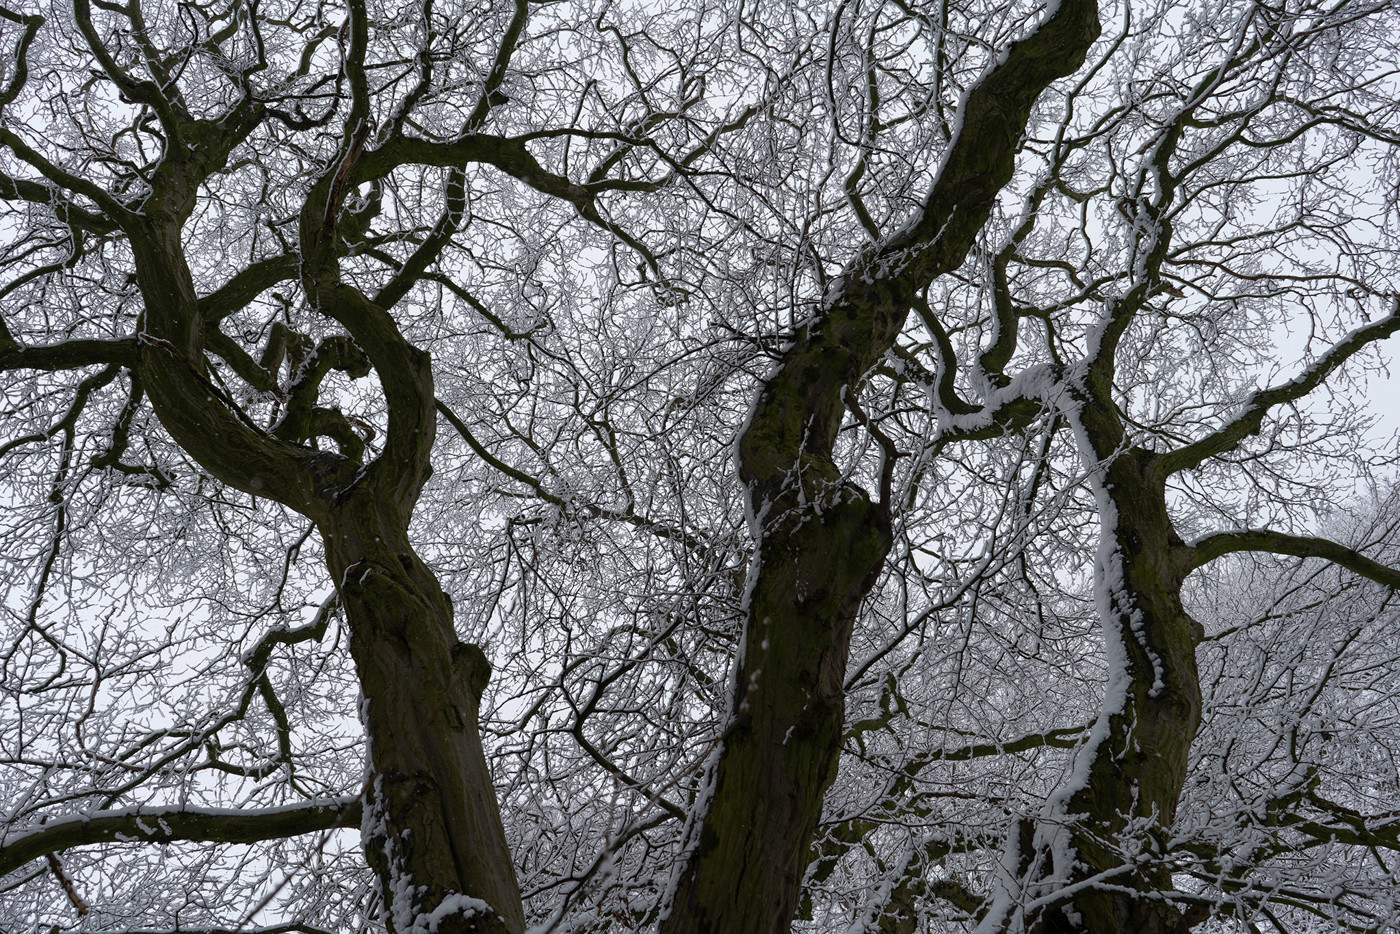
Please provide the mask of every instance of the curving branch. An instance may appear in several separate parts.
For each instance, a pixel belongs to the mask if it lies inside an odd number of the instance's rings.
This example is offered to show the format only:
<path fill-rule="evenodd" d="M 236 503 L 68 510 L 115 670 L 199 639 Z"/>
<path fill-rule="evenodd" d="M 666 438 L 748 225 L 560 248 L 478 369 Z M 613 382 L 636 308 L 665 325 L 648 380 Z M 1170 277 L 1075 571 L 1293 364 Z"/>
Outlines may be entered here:
<path fill-rule="evenodd" d="M 288 442 L 304 442 L 325 433 L 325 421 L 332 410 L 316 406 L 322 380 L 333 370 L 341 371 L 358 380 L 370 374 L 369 358 L 348 336 L 336 335 L 321 340 L 309 355 L 294 366 L 293 379 L 286 392 L 287 405 L 282 418 L 272 429 L 273 436 Z M 338 427 L 332 434 L 338 441 L 343 433 Z M 345 450 L 342 442 L 342 452 L 354 459 L 359 459 Z M 344 423 L 344 416 L 337 411 L 340 423 Z"/>
<path fill-rule="evenodd" d="M 445 205 L 443 214 L 430 233 L 408 258 L 392 279 L 374 296 L 373 301 L 382 308 L 392 308 L 420 281 L 428 267 L 436 261 L 458 230 L 466 214 L 467 205 L 464 170 L 454 167 L 449 171 L 445 189 Z"/>
<path fill-rule="evenodd" d="M 198 300 L 198 309 L 201 317 L 208 326 L 214 325 L 245 307 L 262 292 L 281 282 L 296 278 L 301 258 L 295 253 L 286 253 L 256 261 L 241 269 L 222 286 Z"/>
<path fill-rule="evenodd" d="M 172 143 L 177 141 L 188 117 L 177 105 L 177 101 L 155 82 L 136 78 L 117 63 L 93 24 L 90 0 L 73 0 L 73 14 L 77 25 L 91 52 L 105 75 L 127 99 L 147 106 L 158 116 L 165 131 L 170 135 Z M 98 4 L 109 9 L 108 4 Z"/>
<path fill-rule="evenodd" d="M 1400 570 L 1384 565 L 1354 549 L 1322 537 L 1302 536 L 1265 529 L 1255 529 L 1214 534 L 1202 538 L 1186 549 L 1186 555 L 1191 571 L 1223 555 L 1238 552 L 1261 552 L 1305 558 L 1319 558 L 1335 564 L 1373 581 L 1400 590 Z"/>

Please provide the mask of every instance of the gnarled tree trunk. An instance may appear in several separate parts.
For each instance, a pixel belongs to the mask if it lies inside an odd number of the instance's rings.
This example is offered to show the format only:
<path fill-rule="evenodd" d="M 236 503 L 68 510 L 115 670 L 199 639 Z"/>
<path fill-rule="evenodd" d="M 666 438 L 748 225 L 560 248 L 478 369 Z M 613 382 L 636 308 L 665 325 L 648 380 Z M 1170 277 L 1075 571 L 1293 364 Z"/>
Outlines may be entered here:
<path fill-rule="evenodd" d="M 390 930 L 408 931 L 419 917 L 439 918 L 437 931 L 522 931 L 524 920 L 515 874 L 478 728 L 479 702 L 491 669 L 479 647 L 457 641 L 450 600 L 408 543 L 405 518 L 387 501 L 357 490 L 322 527 L 331 574 L 338 581 L 362 696 L 361 716 L 368 740 L 369 778 L 366 788 L 362 830 L 367 859 L 382 881 Z"/>
<path fill-rule="evenodd" d="M 363 695 L 362 716 L 370 751 L 362 828 L 367 858 L 379 877 L 389 931 L 518 932 L 525 927 L 520 895 L 477 725 L 478 703 L 490 671 L 481 650 L 456 640 L 450 601 L 408 541 L 412 509 L 428 476 L 435 424 L 435 400 L 430 360 L 401 336 L 388 313 L 337 280 L 334 255 L 325 245 L 334 235 L 333 224 L 303 231 L 302 276 L 324 313 L 344 326 L 381 376 L 389 404 L 389 429 L 383 454 L 365 466 L 354 457 L 308 446 L 304 437 L 280 437 L 249 424 L 207 375 L 202 346 L 206 327 L 180 242 L 182 188 L 173 185 L 168 209 L 155 200 L 128 228 L 147 313 L 139 367 L 155 412 L 180 446 L 218 479 L 245 492 L 274 499 L 315 521 L 323 537 L 329 570 L 339 592 Z M 326 213 L 313 193 L 307 214 Z"/>

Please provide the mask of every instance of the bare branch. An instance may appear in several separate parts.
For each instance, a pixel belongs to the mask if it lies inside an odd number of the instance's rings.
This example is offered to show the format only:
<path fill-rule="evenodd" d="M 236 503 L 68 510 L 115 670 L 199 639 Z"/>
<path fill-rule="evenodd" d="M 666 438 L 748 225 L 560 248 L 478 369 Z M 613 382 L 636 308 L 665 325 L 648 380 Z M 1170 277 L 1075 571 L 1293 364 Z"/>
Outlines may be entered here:
<path fill-rule="evenodd" d="M 181 805 L 163 806 L 140 806 L 127 809 L 97 811 L 51 819 L 38 826 L 8 833 L 0 841 L 0 875 L 11 873 L 33 859 L 73 847 L 118 842 L 145 842 L 163 844 L 176 842 L 251 843 L 358 825 L 362 800 L 357 796 L 261 809 L 200 808 Z"/>
<path fill-rule="evenodd" d="M 1158 462 L 1165 475 L 1196 467 L 1209 458 L 1233 450 L 1247 437 L 1258 434 L 1269 411 L 1279 405 L 1300 399 L 1318 387 L 1350 358 L 1366 347 L 1391 335 L 1400 329 L 1400 297 L 1391 296 L 1391 312 L 1384 317 L 1356 329 L 1335 344 L 1311 365 L 1287 383 L 1253 393 L 1240 412 L 1224 425 L 1210 434 L 1186 446 L 1158 455 Z"/>

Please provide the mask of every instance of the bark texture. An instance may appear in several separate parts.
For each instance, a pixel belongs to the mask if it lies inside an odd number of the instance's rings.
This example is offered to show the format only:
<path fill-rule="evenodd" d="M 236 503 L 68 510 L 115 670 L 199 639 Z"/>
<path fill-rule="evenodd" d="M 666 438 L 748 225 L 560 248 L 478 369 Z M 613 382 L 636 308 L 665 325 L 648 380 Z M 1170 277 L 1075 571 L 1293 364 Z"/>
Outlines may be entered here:
<path fill-rule="evenodd" d="M 490 666 L 479 647 L 456 640 L 451 602 L 408 543 L 405 522 L 381 501 L 355 494 L 331 521 L 322 524 L 331 572 L 341 581 L 340 591 L 351 633 L 350 648 L 361 684 L 362 716 L 369 742 L 369 769 L 362 827 L 368 861 L 385 887 L 391 930 L 405 931 L 422 915 L 439 916 L 438 932 L 523 931 L 524 919 L 516 879 L 478 729 L 479 700 L 490 676 Z M 461 895 L 486 903 L 462 902 L 463 910 L 438 911 Z"/>
<path fill-rule="evenodd" d="M 1083 780 L 1056 809 L 1049 834 L 1067 824 L 1075 863 L 1066 874 L 1071 883 L 1102 877 L 1103 884 L 1082 889 L 1071 902 L 1044 915 L 1039 928 L 1048 932 L 1182 934 L 1189 929 L 1180 911 L 1161 898 L 1174 887 L 1164 861 L 1150 858 L 1163 850 L 1187 773 L 1190 749 L 1201 720 L 1202 700 L 1194 650 L 1201 628 L 1186 612 L 1179 597 L 1186 570 L 1185 546 L 1172 527 L 1166 510 L 1165 476 L 1152 454 L 1134 447 L 1115 454 L 1106 443 L 1114 433 L 1091 428 L 1100 412 L 1086 417 L 1088 437 L 1108 460 L 1100 494 L 1107 500 L 1098 569 L 1107 606 L 1100 609 L 1110 660 L 1111 684 L 1092 742 L 1080 751 Z M 1135 848 L 1146 849 L 1145 869 L 1135 866 Z"/>

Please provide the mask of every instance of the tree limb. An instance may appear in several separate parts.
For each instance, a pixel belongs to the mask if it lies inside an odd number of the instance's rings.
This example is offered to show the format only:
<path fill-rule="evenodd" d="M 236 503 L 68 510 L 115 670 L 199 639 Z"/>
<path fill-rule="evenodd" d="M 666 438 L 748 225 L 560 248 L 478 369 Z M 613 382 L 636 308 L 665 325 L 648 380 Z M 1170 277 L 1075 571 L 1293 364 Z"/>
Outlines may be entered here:
<path fill-rule="evenodd" d="M 1213 534 L 1197 541 L 1188 551 L 1189 569 L 1193 570 L 1225 554 L 1244 551 L 1268 553 L 1306 558 L 1318 558 L 1332 562 L 1370 580 L 1400 590 L 1400 571 L 1375 561 L 1356 550 L 1324 538 L 1296 535 L 1265 529 L 1257 529 Z"/>
<path fill-rule="evenodd" d="M 165 806 L 139 806 L 134 808 L 98 811 L 59 818 L 0 842 L 0 877 L 14 871 L 33 859 L 71 847 L 120 842 L 170 843 L 177 842 L 198 842 L 246 844 L 345 827 L 358 827 L 362 800 L 357 796 L 339 798 L 264 809 L 196 808 L 183 805 Z"/>
<path fill-rule="evenodd" d="M 52 371 L 113 364 L 131 367 L 136 363 L 137 345 L 135 339 L 78 339 L 40 346 L 22 347 L 12 340 L 5 340 L 8 335 L 0 331 L 0 370 L 29 369 Z"/>
<path fill-rule="evenodd" d="M 199 312 L 206 325 L 216 324 L 244 307 L 261 293 L 280 282 L 290 280 L 297 275 L 300 257 L 290 253 L 271 257 L 254 262 L 239 271 L 222 286 L 198 300 Z"/>
<path fill-rule="evenodd" d="M 1242 411 L 1219 429 L 1188 445 L 1159 455 L 1158 462 L 1165 475 L 1196 467 L 1209 458 L 1232 450 L 1247 437 L 1259 434 L 1265 417 L 1272 408 L 1301 398 L 1319 386 L 1327 377 L 1361 349 L 1400 330 L 1400 296 L 1391 295 L 1391 313 L 1381 319 L 1354 330 L 1331 348 L 1300 374 L 1287 383 L 1251 394 Z"/>

